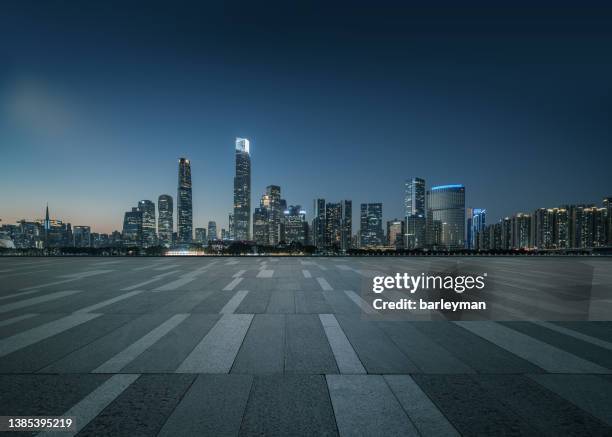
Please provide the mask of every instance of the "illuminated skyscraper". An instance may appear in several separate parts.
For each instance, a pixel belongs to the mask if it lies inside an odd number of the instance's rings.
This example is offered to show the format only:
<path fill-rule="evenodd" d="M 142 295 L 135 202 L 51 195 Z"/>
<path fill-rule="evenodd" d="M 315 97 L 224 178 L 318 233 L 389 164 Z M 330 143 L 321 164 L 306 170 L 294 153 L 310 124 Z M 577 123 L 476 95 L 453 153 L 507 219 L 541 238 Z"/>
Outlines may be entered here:
<path fill-rule="evenodd" d="M 248 139 L 244 138 L 236 138 L 235 147 L 235 166 L 234 189 L 233 237 L 236 240 L 250 240 L 251 232 L 251 173 L 250 144 Z"/>
<path fill-rule="evenodd" d="M 179 158 L 178 189 L 177 202 L 177 235 L 178 243 L 191 243 L 193 238 L 193 221 L 192 198 L 192 186 L 190 161 L 185 158 Z"/>
<path fill-rule="evenodd" d="M 476 208 L 469 208 L 467 216 L 467 237 L 466 241 L 468 249 L 477 249 L 476 241 L 476 237 L 479 232 L 484 231 L 486 224 L 486 209 Z"/>
<path fill-rule="evenodd" d="M 296 243 L 306 245 L 308 237 L 308 225 L 306 221 L 306 212 L 302 209 L 300 205 L 292 205 L 284 212 L 285 234 L 285 240 L 287 244 Z"/>
<path fill-rule="evenodd" d="M 430 237 L 434 246 L 450 250 L 463 249 L 465 244 L 465 186 L 458 184 L 445 185 L 433 187 L 427 193 L 428 217 L 431 224 Z M 436 231 L 432 232 L 435 227 Z M 436 238 L 432 238 L 435 234 Z"/>
<path fill-rule="evenodd" d="M 158 196 L 158 238 L 161 245 L 168 247 L 173 243 L 172 239 L 173 231 L 173 200 L 171 196 L 166 194 Z"/>
<path fill-rule="evenodd" d="M 383 246 L 384 234 L 382 220 L 382 203 L 361 203 L 360 220 L 360 244 L 361 248 L 373 248 Z"/>
<path fill-rule="evenodd" d="M 391 247 L 395 247 L 397 249 L 402 249 L 404 245 L 405 223 L 403 220 L 395 219 L 387 222 L 387 245 Z"/>
<path fill-rule="evenodd" d="M 326 206 L 325 199 L 316 199 L 314 202 L 313 212 L 314 216 L 312 224 L 312 241 L 313 245 L 319 249 L 325 248 L 326 242 Z"/>
<path fill-rule="evenodd" d="M 217 230 L 217 226 L 215 221 L 209 221 L 208 224 L 208 240 L 211 241 L 216 241 L 218 238 Z"/>
<path fill-rule="evenodd" d="M 207 229 L 205 228 L 195 228 L 195 242 L 199 244 L 206 245 L 208 241 L 207 238 Z"/>
<path fill-rule="evenodd" d="M 142 213 L 142 235 L 143 247 L 151 247 L 156 245 L 156 233 L 155 206 L 154 202 L 147 200 L 141 200 L 138 204 L 138 208 Z"/>
<path fill-rule="evenodd" d="M 417 215 L 423 217 L 425 216 L 425 179 L 414 177 L 405 181 L 405 196 L 404 200 L 405 212 L 405 216 L 408 217 L 412 215 Z"/>
<path fill-rule="evenodd" d="M 135 207 L 130 211 L 126 212 L 124 217 L 122 239 L 124 245 L 128 247 L 140 247 L 142 244 L 142 225 L 143 213 Z"/>
<path fill-rule="evenodd" d="M 91 247 L 91 230 L 89 226 L 74 226 L 73 233 L 74 243 L 74 247 L 81 248 L 86 248 Z"/>

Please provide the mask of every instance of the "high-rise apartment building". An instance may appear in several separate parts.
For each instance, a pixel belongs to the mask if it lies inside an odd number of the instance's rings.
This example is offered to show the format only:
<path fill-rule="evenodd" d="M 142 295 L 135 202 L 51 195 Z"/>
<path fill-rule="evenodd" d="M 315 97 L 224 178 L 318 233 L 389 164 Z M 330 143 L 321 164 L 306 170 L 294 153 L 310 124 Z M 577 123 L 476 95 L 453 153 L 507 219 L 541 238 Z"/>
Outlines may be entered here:
<path fill-rule="evenodd" d="M 178 243 L 191 243 L 193 238 L 193 220 L 192 197 L 192 186 L 190 161 L 185 158 L 179 158 L 177 208 L 177 233 Z"/>
<path fill-rule="evenodd" d="M 164 194 L 159 196 L 158 201 L 158 239 L 160 244 L 166 247 L 170 247 L 173 243 L 173 199 L 170 195 Z"/>
<path fill-rule="evenodd" d="M 251 232 L 251 172 L 250 143 L 248 139 L 244 138 L 236 138 L 235 145 L 235 166 L 234 189 L 233 235 L 231 236 L 236 240 L 250 240 Z"/>

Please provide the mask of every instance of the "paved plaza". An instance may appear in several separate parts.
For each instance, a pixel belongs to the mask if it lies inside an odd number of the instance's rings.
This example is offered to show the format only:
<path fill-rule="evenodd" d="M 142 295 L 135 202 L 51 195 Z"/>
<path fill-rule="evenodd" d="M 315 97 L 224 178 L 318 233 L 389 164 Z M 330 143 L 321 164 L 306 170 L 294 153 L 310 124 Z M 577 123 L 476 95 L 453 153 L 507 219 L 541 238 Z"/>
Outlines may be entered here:
<path fill-rule="evenodd" d="M 410 436 L 485 435 L 612 435 L 612 321 L 612 266 L 612 258 L 480 258 L 477 262 L 495 284 L 497 321 L 377 319 L 362 292 L 374 274 L 400 272 L 425 273 L 440 263 L 471 264 L 473 259 L 393 258 L 222 257 L 84 258 L 0 258 L 0 416 L 74 416 L 79 436 L 276 435 L 406 435 Z M 587 286 L 590 299 L 580 299 L 571 290 Z M 593 321 L 572 320 L 574 306 Z M 543 293 L 537 284 L 555 284 L 561 279 L 566 287 L 549 286 Z M 524 320 L 528 314 L 537 314 L 537 320 Z"/>

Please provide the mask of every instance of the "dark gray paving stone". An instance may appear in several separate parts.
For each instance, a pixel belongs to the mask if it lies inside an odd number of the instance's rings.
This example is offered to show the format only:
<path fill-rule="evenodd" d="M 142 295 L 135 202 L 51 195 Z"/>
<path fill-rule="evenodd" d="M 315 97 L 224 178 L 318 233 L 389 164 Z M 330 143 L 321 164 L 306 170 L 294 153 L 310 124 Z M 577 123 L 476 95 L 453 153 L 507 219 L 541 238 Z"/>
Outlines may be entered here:
<path fill-rule="evenodd" d="M 292 314 L 296 312 L 295 309 L 295 297 L 294 292 L 288 291 L 273 291 L 271 294 L 269 303 L 266 312 L 269 313 Z"/>
<path fill-rule="evenodd" d="M 205 299 L 199 304 L 194 307 L 190 312 L 197 313 L 201 313 L 216 314 L 220 312 L 220 311 L 235 294 L 236 290 L 232 291 L 217 291 L 212 293 Z"/>
<path fill-rule="evenodd" d="M 383 373 L 394 374 L 415 373 L 419 369 L 411 361 L 374 322 L 364 320 L 357 316 L 350 316 L 342 314 L 337 314 L 336 318 L 368 373 L 383 374 Z"/>
<path fill-rule="evenodd" d="M 270 300 L 271 292 L 266 290 L 267 291 L 249 291 L 249 292 L 240 304 L 234 313 L 249 314 L 258 314 L 265 313 L 268 306 Z"/>
<path fill-rule="evenodd" d="M 323 291 L 322 293 L 326 300 L 333 309 L 332 313 L 337 314 L 361 314 L 361 309 L 353 301 L 349 299 L 343 291 L 337 290 L 331 291 Z"/>
<path fill-rule="evenodd" d="M 515 355 L 450 322 L 439 321 L 441 322 L 414 322 L 415 327 L 479 373 L 540 373 L 542 369 Z"/>
<path fill-rule="evenodd" d="M 130 316 L 124 315 L 104 315 L 70 329 L 50 338 L 14 352 L 0 359 L 0 372 L 7 373 L 11 372 L 18 373 L 34 372 L 62 358 L 68 354 L 86 345 L 126 324 L 131 320 Z"/>
<path fill-rule="evenodd" d="M 420 372 L 427 373 L 451 374 L 454 373 L 475 373 L 475 370 L 456 357 L 449 351 L 415 328 L 411 322 L 401 322 L 381 322 L 377 324 L 407 357 L 417 366 Z"/>
<path fill-rule="evenodd" d="M 192 314 L 185 320 L 141 354 L 132 362 L 122 369 L 122 373 L 151 373 L 174 372 L 194 348 L 209 331 L 219 319 L 221 315 L 215 314 Z"/>
<path fill-rule="evenodd" d="M 108 379 L 109 375 L 75 374 L 73 375 L 0 375 L 0 403 L 2 415 L 61 415 L 67 411 L 74 405 Z M 7 433 L 13 435 L 21 435 L 13 433 Z"/>
<path fill-rule="evenodd" d="M 563 334 L 529 322 L 505 322 L 504 325 L 532 337 L 559 348 L 563 350 L 607 368 L 612 368 L 612 351 L 584 341 Z"/>
<path fill-rule="evenodd" d="M 380 375 L 327 375 L 327 382 L 338 428 L 341 435 L 352 436 L 356 435 L 365 436 L 392 436 L 396 435 L 409 436 L 419 436 L 418 432 L 408 417 L 388 385 Z"/>
<path fill-rule="evenodd" d="M 148 333 L 168 319 L 167 314 L 145 314 L 102 337 L 77 350 L 61 359 L 40 370 L 41 372 L 46 373 L 89 372 Z"/>
<path fill-rule="evenodd" d="M 286 345 L 285 368 L 285 373 L 331 374 L 329 373 L 339 373 L 334 356 L 318 316 L 314 314 L 296 314 L 286 316 Z"/>
<path fill-rule="evenodd" d="M 181 293 L 165 292 L 151 292 L 147 291 L 142 293 L 100 309 L 97 312 L 123 314 L 143 314 L 153 312 L 173 301 L 177 300 L 181 295 Z"/>
<path fill-rule="evenodd" d="M 323 295 L 323 293 L 319 291 L 295 291 L 295 299 L 296 313 L 323 314 L 330 314 L 333 310 Z"/>
<path fill-rule="evenodd" d="M 195 379 L 195 375 L 143 375 L 133 383 L 78 434 L 80 436 L 153 436 L 158 433 L 187 390 Z"/>
<path fill-rule="evenodd" d="M 594 321 L 592 322 L 554 322 L 557 324 L 564 327 L 605 341 L 612 342 L 612 322 Z"/>
<path fill-rule="evenodd" d="M 35 316 L 6 326 L 0 327 L 0 338 L 5 338 L 30 329 L 61 318 L 66 316 L 66 313 L 50 313 L 48 314 L 39 314 Z M 10 317 L 6 317 L 6 319 L 29 313 L 24 310 L 20 310 L 19 313 L 13 313 Z"/>
<path fill-rule="evenodd" d="M 263 374 L 270 373 L 283 373 L 284 369 L 285 349 L 285 315 L 281 314 L 256 314 L 253 319 L 249 329 L 232 366 L 231 373 Z"/>
<path fill-rule="evenodd" d="M 543 375 L 529 375 L 529 377 L 544 387 L 572 403 L 600 420 L 609 426 L 612 426 L 612 380 L 609 376 L 581 375 L 541 374 Z M 612 435 L 611 431 L 608 435 Z"/>
<path fill-rule="evenodd" d="M 414 380 L 432 400 L 457 430 L 464 436 L 513 436 L 536 435 L 540 432 L 510 409 L 497 398 L 481 386 L 469 375 L 429 375 L 419 374 L 413 376 Z"/>
<path fill-rule="evenodd" d="M 216 436 L 237 435 L 239 431 L 251 389 L 253 377 L 249 375 L 199 375 L 166 422 L 158 435 L 162 437 L 189 436 Z"/>
<path fill-rule="evenodd" d="M 213 291 L 197 291 L 182 292 L 178 298 L 156 309 L 155 312 L 160 312 L 169 314 L 192 313 L 194 308 L 210 295 Z"/>
<path fill-rule="evenodd" d="M 278 436 L 331 436 L 338 435 L 326 382 L 322 375 L 286 375 L 284 376 L 256 376 L 240 431 L 240 435 L 247 436 L 255 435 Z"/>
<path fill-rule="evenodd" d="M 518 375 L 478 375 L 473 377 L 484 389 L 531 425 L 539 430 L 542 434 L 551 436 L 568 435 L 604 435 L 608 433 L 612 433 L 612 429 L 599 420 L 567 401 L 551 392 L 527 377 Z"/>

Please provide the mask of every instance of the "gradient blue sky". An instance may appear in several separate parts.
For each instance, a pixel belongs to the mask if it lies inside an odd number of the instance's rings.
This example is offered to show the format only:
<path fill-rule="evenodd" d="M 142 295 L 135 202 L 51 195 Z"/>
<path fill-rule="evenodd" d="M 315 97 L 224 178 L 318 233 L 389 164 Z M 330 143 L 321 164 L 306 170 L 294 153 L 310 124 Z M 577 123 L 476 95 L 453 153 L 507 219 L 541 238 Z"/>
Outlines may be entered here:
<path fill-rule="evenodd" d="M 103 232 L 120 229 L 124 212 L 141 199 L 155 199 L 164 192 L 176 198 L 177 158 L 186 155 L 193 163 L 194 226 L 204 226 L 211 218 L 224 228 L 231 210 L 235 136 L 251 139 L 252 163 L 252 203 L 257 205 L 266 185 L 278 184 L 289 204 L 302 204 L 311 214 L 313 198 L 353 199 L 356 220 L 360 202 L 383 202 L 385 219 L 402 216 L 403 180 L 414 175 L 425 178 L 428 184 L 465 183 L 468 206 L 488 208 L 490 221 L 516 212 L 568 203 L 595 202 L 612 193 L 612 9 L 594 4 L 577 8 L 550 2 L 539 6 L 485 7 L 475 3 L 462 7 L 416 7 L 407 2 L 294 3 L 220 2 L 213 7 L 201 3 L 26 1 L 5 1 L 0 16 L 0 217 L 4 223 L 41 216 L 48 201 L 53 216 Z"/>

